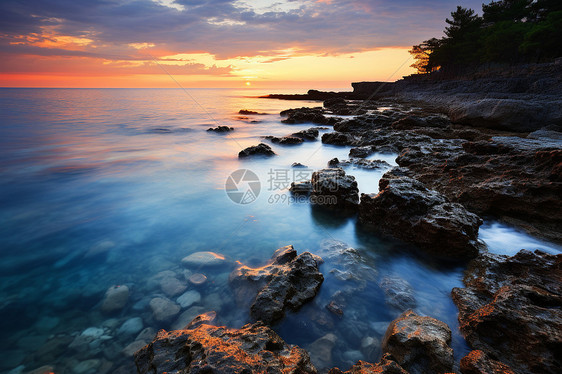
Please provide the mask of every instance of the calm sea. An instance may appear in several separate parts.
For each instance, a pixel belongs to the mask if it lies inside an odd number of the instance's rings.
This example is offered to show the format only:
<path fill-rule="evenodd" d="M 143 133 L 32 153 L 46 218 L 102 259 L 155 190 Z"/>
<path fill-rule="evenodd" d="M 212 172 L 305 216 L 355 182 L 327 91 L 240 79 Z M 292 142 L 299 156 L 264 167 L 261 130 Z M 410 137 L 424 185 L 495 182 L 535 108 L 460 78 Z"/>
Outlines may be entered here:
<path fill-rule="evenodd" d="M 332 157 L 346 158 L 349 148 L 323 145 L 318 141 L 295 146 L 272 145 L 277 157 L 238 160 L 239 150 L 259 143 L 265 135 L 286 135 L 315 125 L 282 125 L 279 111 L 292 107 L 317 106 L 322 103 L 281 101 L 255 98 L 268 92 L 252 89 L 193 89 L 186 92 L 178 89 L 0 89 L 0 332 L 0 372 L 22 373 L 49 364 L 59 373 L 135 372 L 127 346 L 138 339 L 139 332 L 177 327 L 190 316 L 209 310 L 216 310 L 220 323 L 237 328 L 249 321 L 247 309 L 238 307 L 227 280 L 235 260 L 254 266 L 263 265 L 277 248 L 291 244 L 300 252 L 320 253 L 325 240 L 339 240 L 356 249 L 364 266 L 369 269 L 364 279 L 342 280 L 329 270 L 340 265 L 328 259 L 321 269 L 326 279 L 317 298 L 298 312 L 290 314 L 275 329 L 289 343 L 319 351 L 318 339 L 330 333 L 335 335 L 331 356 L 312 356 L 319 367 L 331 365 L 346 369 L 359 359 L 375 361 L 380 354 L 379 342 L 389 322 L 401 312 L 387 304 L 380 283 L 383 278 L 400 278 L 409 283 L 417 312 L 443 320 L 453 329 L 453 347 L 458 360 L 469 350 L 458 332 L 457 311 L 449 296 L 452 287 L 462 286 L 462 268 L 446 266 L 412 256 L 405 245 L 381 239 L 356 227 L 355 217 L 343 217 L 312 207 L 308 202 L 291 200 L 286 188 L 291 181 L 305 177 L 308 170 L 323 168 Z M 498 223 L 488 221 L 480 232 L 492 251 L 511 254 L 518 248 L 560 250 Z M 194 301 L 167 322 L 155 321 L 149 303 L 152 298 L 164 296 L 174 300 L 189 290 Z M 244 205 L 234 202 L 224 190 L 228 175 L 240 169 L 250 170 L 258 177 L 259 194 L 254 184 L 239 184 L 240 191 L 251 191 Z M 108 287 L 125 284 L 131 291 L 126 307 L 117 314 L 103 314 L 99 307 Z M 190 268 L 182 265 L 181 258 L 199 251 L 213 251 L 226 257 L 229 266 Z M 385 170 L 372 171 L 349 168 L 347 172 L 357 178 L 361 192 L 378 192 L 378 180 Z M 324 309 L 336 291 L 345 291 L 349 296 L 341 320 Z M 163 291 L 163 279 L 174 278 L 188 288 L 173 296 Z M 208 279 L 202 286 L 189 285 L 184 276 L 202 272 Z M 204 131 L 220 124 L 236 128 L 228 135 Z M 395 154 L 376 154 L 370 158 L 383 159 L 394 165 Z M 239 109 L 254 110 L 267 115 L 239 116 Z M 290 166 L 297 161 L 309 167 L 298 172 Z"/>

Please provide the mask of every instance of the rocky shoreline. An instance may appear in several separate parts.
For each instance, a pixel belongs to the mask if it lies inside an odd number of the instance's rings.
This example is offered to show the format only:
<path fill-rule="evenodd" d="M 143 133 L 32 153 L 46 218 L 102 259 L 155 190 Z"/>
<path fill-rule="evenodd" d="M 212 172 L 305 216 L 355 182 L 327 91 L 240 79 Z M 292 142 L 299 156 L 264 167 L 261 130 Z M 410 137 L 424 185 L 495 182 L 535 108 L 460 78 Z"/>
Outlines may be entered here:
<path fill-rule="evenodd" d="M 417 301 L 408 294 L 409 285 L 402 279 L 385 278 L 381 285 L 390 303 L 403 313 L 388 325 L 382 341 L 382 355 L 376 363 L 359 361 L 345 373 L 432 373 L 459 372 L 463 374 L 488 373 L 556 373 L 561 369 L 562 335 L 562 256 L 523 249 L 513 257 L 489 254 L 477 235 L 483 218 L 491 216 L 518 226 L 532 234 L 560 243 L 562 239 L 562 116 L 560 110 L 560 69 L 556 63 L 537 67 L 515 84 L 508 71 L 503 79 L 449 80 L 427 83 L 423 77 L 394 83 L 354 83 L 354 93 L 325 93 L 313 91 L 306 95 L 271 95 L 267 98 L 295 100 L 324 100 L 323 107 L 293 109 L 282 112 L 286 124 L 307 123 L 333 127 L 334 131 L 322 134 L 323 144 L 351 146 L 348 161 L 331 160 L 327 168 L 314 172 L 310 181 L 292 185 L 292 193 L 320 197 L 335 196 L 336 200 L 327 206 L 329 210 L 357 214 L 359 226 L 378 235 L 388 236 L 413 244 L 423 255 L 467 265 L 463 288 L 452 289 L 452 298 L 459 311 L 460 328 L 472 351 L 455 365 L 449 325 L 431 317 L 418 315 L 412 309 Z M 316 296 L 324 279 L 319 267 L 324 260 L 307 252 L 298 255 L 292 246 L 277 249 L 268 265 L 254 268 L 240 264 L 231 273 L 229 282 L 235 293 L 239 306 L 247 310 L 254 322 L 239 329 L 216 326 L 216 313 L 210 312 L 199 316 L 181 330 L 159 332 L 153 341 L 135 354 L 138 373 L 228 373 L 233 372 L 318 373 L 310 355 L 329 357 L 335 338 L 328 333 L 307 350 L 287 344 L 270 327 L 283 318 L 286 310 L 297 310 Z M 354 178 L 339 167 L 346 164 L 375 170 L 382 163 L 364 159 L 375 152 L 396 152 L 399 166 L 385 173 L 379 182 L 379 192 L 360 195 Z M 363 270 L 353 249 L 333 242 L 322 255 L 337 260 L 344 268 L 334 270 L 345 280 Z M 316 127 L 280 138 L 266 137 L 270 142 L 291 146 L 316 138 L 319 134 Z M 343 316 L 347 296 L 342 291 L 325 308 L 335 316 Z M 240 157 L 275 154 L 266 143 L 240 151 Z M 502 92 L 483 95 L 472 92 L 485 86 Z M 338 368 L 322 368 L 321 372 L 344 373 Z M 545 75 L 555 75 L 555 80 L 537 82 Z"/>

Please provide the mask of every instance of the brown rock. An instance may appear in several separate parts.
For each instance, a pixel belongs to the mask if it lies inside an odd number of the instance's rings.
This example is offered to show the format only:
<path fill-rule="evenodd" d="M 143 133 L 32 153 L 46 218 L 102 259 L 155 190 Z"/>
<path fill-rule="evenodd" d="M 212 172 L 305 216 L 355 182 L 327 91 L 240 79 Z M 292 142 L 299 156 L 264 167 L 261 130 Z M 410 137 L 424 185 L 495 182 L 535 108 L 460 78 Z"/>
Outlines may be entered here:
<path fill-rule="evenodd" d="M 167 332 L 162 329 L 153 341 L 135 354 L 135 362 L 139 374 L 174 372 L 191 373 L 258 373 L 262 372 L 285 374 L 317 373 L 311 362 L 307 352 L 296 346 L 289 346 L 271 329 L 258 322 L 254 324 L 248 324 L 239 329 L 232 329 L 203 324 L 191 330 L 180 330 Z"/>
<path fill-rule="evenodd" d="M 491 359 L 483 352 L 479 350 L 472 351 L 466 356 L 461 359 L 460 368 L 462 374 L 514 374 L 514 372 L 506 365 L 498 361 Z"/>
<path fill-rule="evenodd" d="M 412 374 L 433 373 L 441 373 L 451 371 L 454 364 L 453 351 L 450 346 L 451 338 L 451 331 L 445 323 L 430 317 L 423 317 L 410 310 L 405 312 L 390 324 L 383 339 L 382 348 L 384 353 L 390 353 L 397 363 Z"/>

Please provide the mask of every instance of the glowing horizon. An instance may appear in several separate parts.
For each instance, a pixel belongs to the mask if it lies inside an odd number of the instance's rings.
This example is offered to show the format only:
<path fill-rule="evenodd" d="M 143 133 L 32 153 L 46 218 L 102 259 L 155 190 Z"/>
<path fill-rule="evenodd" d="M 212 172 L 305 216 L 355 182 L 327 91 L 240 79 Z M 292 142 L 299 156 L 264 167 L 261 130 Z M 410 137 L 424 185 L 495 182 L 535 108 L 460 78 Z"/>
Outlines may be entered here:
<path fill-rule="evenodd" d="M 434 29 L 441 29 L 441 23 L 433 25 L 428 21 L 438 19 L 450 10 L 442 4 L 448 0 L 433 0 L 426 6 L 417 5 L 410 0 L 385 1 L 347 0 L 281 0 L 277 1 L 209 0 L 195 4 L 186 0 L 143 0 L 107 2 L 94 0 L 87 3 L 50 0 L 29 0 L 25 4 L 14 0 L 5 0 L 0 5 L 2 24 L 0 28 L 0 87 L 6 87 L 109 88 L 144 87 L 151 88 L 194 87 L 286 88 L 307 86 L 311 88 L 348 87 L 355 81 L 393 81 L 414 72 L 408 49 L 423 38 L 435 35 Z M 423 22 L 419 20 L 421 14 L 428 19 Z"/>

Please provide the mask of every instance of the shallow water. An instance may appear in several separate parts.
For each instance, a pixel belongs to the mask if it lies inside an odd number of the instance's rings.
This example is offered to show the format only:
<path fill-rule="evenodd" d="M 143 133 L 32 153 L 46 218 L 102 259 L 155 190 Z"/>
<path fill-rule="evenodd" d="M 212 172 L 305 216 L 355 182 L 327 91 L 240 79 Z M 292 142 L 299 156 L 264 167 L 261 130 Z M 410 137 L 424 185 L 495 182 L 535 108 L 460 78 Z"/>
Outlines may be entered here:
<path fill-rule="evenodd" d="M 318 296 L 297 313 L 289 314 L 276 329 L 287 342 L 314 349 L 314 341 L 330 332 L 336 336 L 331 359 L 313 357 L 316 363 L 346 368 L 359 359 L 376 360 L 380 354 L 379 342 L 388 324 L 401 310 L 388 305 L 379 283 L 387 277 L 399 277 L 410 283 L 416 311 L 445 321 L 453 331 L 453 347 L 458 360 L 468 351 L 457 330 L 456 309 L 449 296 L 452 287 L 461 286 L 462 268 L 443 265 L 412 255 L 407 246 L 376 237 L 357 226 L 354 217 L 339 216 L 291 199 L 286 189 L 292 180 L 323 167 L 334 157 L 346 160 L 349 147 L 324 146 L 318 141 L 295 146 L 272 145 L 277 157 L 239 160 L 236 155 L 242 148 L 259 143 L 265 135 L 286 135 L 315 125 L 281 125 L 279 112 L 290 107 L 320 104 L 249 98 L 266 93 L 256 90 L 190 90 L 197 103 L 177 89 L 0 89 L 0 171 L 2 175 L 0 183 L 0 317 L 2 361 L 0 371 L 24 372 L 43 365 L 54 365 L 56 373 L 94 373 L 133 370 L 132 359 L 121 350 L 137 338 L 138 332 L 123 333 L 122 324 L 131 318 L 140 317 L 142 327 L 163 328 L 181 327 L 190 315 L 215 309 L 220 323 L 237 328 L 248 321 L 248 310 L 237 308 L 227 281 L 235 260 L 252 265 L 263 265 L 277 248 L 292 243 L 298 251 L 321 253 L 324 240 L 335 239 L 357 249 L 367 270 L 363 278 L 343 282 L 329 270 L 342 268 L 333 258 L 320 267 L 326 278 Z M 152 298 L 163 295 L 162 278 L 174 277 L 202 297 L 168 322 L 156 322 L 148 305 Z M 549 246 L 507 227 L 487 222 L 482 235 L 494 252 L 513 254 L 519 247 L 531 249 Z M 242 205 L 232 202 L 224 191 L 227 177 L 237 169 L 250 169 L 260 178 L 260 192 L 254 203 Z M 99 310 L 105 291 L 113 285 L 127 285 L 131 291 L 128 303 L 120 313 L 107 315 Z M 211 250 L 227 257 L 226 266 L 189 268 L 182 266 L 181 259 L 194 252 Z M 378 180 L 385 170 L 365 170 L 350 167 L 345 170 L 357 178 L 361 193 L 378 192 Z M 324 308 L 337 290 L 349 290 L 343 318 L 332 315 Z M 85 351 L 71 343 L 89 327 L 103 328 L 103 337 L 93 341 Z M 184 272 L 205 274 L 209 280 L 201 286 L 189 285 Z M 219 124 L 236 127 L 230 135 L 204 131 Z M 244 108 L 264 112 L 269 115 L 239 116 L 237 111 Z M 370 157 L 393 163 L 396 155 L 376 154 Z M 290 169 L 292 162 L 304 163 L 309 169 Z"/>

